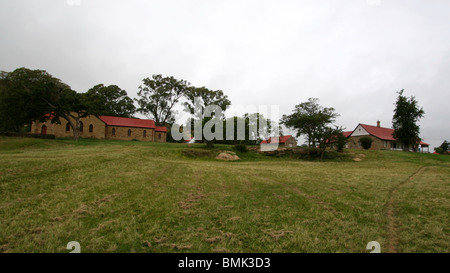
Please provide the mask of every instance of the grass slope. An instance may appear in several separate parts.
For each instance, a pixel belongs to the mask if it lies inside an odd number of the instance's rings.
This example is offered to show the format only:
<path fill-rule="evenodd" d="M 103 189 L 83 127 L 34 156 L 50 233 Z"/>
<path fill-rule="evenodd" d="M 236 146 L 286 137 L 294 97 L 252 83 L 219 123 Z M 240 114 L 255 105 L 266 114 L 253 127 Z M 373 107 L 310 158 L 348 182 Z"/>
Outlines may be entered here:
<path fill-rule="evenodd" d="M 61 139 L 53 140 L 9 138 L 0 138 L 0 252 L 68 252 L 65 245 L 70 241 L 79 241 L 82 252 L 368 252 L 365 248 L 368 241 L 379 241 L 382 253 L 388 251 L 388 246 L 394 244 L 397 252 L 450 252 L 449 217 L 450 156 L 384 151 L 350 151 L 345 155 L 351 158 L 351 153 L 363 154 L 361 163 L 349 160 L 320 162 L 268 157 L 254 153 L 238 154 L 243 159 L 238 162 L 226 162 L 215 160 L 213 156 L 197 157 L 184 155 L 186 150 L 202 151 L 201 144 L 189 148 L 183 144 L 91 140 L 85 139 L 75 142 Z M 215 152 L 232 147 L 218 145 Z M 391 204 L 394 208 L 392 216 L 387 215 Z M 410 177 L 420 169 L 419 174 Z"/>

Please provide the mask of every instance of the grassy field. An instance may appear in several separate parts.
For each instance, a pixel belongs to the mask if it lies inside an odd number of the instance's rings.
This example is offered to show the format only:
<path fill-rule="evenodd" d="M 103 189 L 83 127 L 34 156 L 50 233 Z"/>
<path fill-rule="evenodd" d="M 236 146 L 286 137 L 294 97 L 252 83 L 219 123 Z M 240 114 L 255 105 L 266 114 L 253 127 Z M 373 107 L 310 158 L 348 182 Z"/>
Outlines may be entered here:
<path fill-rule="evenodd" d="M 321 162 L 269 157 L 253 153 L 237 153 L 243 159 L 234 163 L 216 160 L 206 152 L 206 156 L 188 156 L 185 151 L 204 151 L 201 144 L 188 147 L 183 144 L 161 144 L 132 141 L 70 140 L 53 140 L 9 138 L 2 137 L 0 141 L 0 252 L 70 252 L 66 248 L 68 241 L 79 241 L 82 252 L 370 252 L 365 248 L 369 241 L 379 241 L 382 252 L 450 252 L 450 156 L 384 151 L 348 151 L 338 159 Z M 357 156 L 364 159 L 358 163 L 350 159 Z M 216 150 L 233 148 L 219 145 Z"/>

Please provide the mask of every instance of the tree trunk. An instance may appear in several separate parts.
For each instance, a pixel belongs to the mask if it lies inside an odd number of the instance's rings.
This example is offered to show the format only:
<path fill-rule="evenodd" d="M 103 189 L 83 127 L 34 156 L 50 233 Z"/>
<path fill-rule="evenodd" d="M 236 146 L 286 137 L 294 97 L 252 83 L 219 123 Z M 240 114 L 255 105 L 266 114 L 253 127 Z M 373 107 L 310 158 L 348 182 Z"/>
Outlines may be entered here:
<path fill-rule="evenodd" d="M 71 121 L 69 122 L 73 130 L 73 137 L 75 141 L 77 141 L 79 140 L 80 132 L 80 119 L 79 115 L 78 117 L 71 116 L 75 121 L 75 123 L 71 122 Z"/>
<path fill-rule="evenodd" d="M 308 155 L 310 155 L 311 147 L 311 139 L 312 138 L 308 137 Z"/>
<path fill-rule="evenodd" d="M 75 128 L 73 128 L 73 137 L 75 141 L 78 141 L 79 139 L 79 130 L 78 126 L 75 126 Z"/>

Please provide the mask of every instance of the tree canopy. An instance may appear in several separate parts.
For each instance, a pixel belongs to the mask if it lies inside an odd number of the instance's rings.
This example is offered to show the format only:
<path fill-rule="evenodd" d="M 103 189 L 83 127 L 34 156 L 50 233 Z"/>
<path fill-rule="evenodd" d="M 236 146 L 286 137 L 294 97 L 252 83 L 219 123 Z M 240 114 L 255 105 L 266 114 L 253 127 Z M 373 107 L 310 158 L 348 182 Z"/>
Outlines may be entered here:
<path fill-rule="evenodd" d="M 194 117 L 198 125 L 201 120 L 201 126 L 191 126 L 194 130 L 194 135 L 201 135 L 195 133 L 195 130 L 202 130 L 201 138 L 206 140 L 207 146 L 212 147 L 214 144 L 215 140 L 209 139 L 207 135 L 203 134 L 204 128 L 210 129 L 211 133 L 219 140 L 223 140 L 223 120 L 225 112 L 228 106 L 231 105 L 231 102 L 222 90 L 211 90 L 205 87 L 196 87 L 190 86 L 185 93 L 186 100 L 183 104 Z M 219 107 L 215 109 L 210 113 L 205 113 L 213 106 Z M 218 117 L 216 110 L 221 110 L 222 115 Z M 202 139 L 195 138 L 200 141 Z M 192 122 L 195 123 L 194 119 Z"/>
<path fill-rule="evenodd" d="M 68 120 L 73 130 L 75 139 L 78 139 L 79 123 L 80 118 L 89 114 L 88 107 L 85 99 L 85 95 L 74 91 L 66 84 L 54 77 L 44 70 L 33 70 L 25 68 L 19 68 L 11 72 L 2 72 L 0 76 L 0 126 L 2 130 L 19 132 L 25 126 L 35 120 L 44 121 L 50 119 L 52 123 L 59 123 L 61 118 Z M 75 121 L 70 120 L 71 116 Z"/>
<path fill-rule="evenodd" d="M 330 126 L 339 115 L 335 112 L 334 108 L 329 108 L 321 106 L 318 98 L 309 98 L 309 100 L 296 105 L 291 115 L 284 115 L 280 123 L 296 131 L 298 137 L 304 134 L 307 138 L 308 150 L 310 153 L 311 147 L 317 147 L 317 144 L 320 144 L 324 137 L 330 133 L 337 133 L 332 130 Z"/>
<path fill-rule="evenodd" d="M 162 126 L 167 126 L 174 123 L 174 119 L 173 108 L 180 99 L 186 92 L 189 84 L 186 80 L 178 80 L 171 76 L 167 77 L 164 77 L 160 74 L 155 74 L 150 78 L 144 78 L 142 86 L 139 86 L 138 99 L 135 100 L 138 102 L 139 107 L 137 111 L 149 117 L 154 119 L 156 124 Z"/>
<path fill-rule="evenodd" d="M 53 106 L 58 104 L 57 102 L 68 93 L 71 91 L 70 87 L 44 70 L 33 70 L 25 68 L 19 68 L 11 72 L 2 72 L 0 76 L 0 126 L 2 130 L 19 132 L 25 124 L 29 124 L 33 120 L 41 120 L 45 119 L 45 115 L 55 110 Z"/>
<path fill-rule="evenodd" d="M 136 110 L 136 108 L 133 103 L 133 100 L 128 96 L 126 91 L 121 89 L 116 85 L 112 85 L 106 86 L 102 84 L 98 84 L 93 87 L 86 92 L 86 99 L 90 109 L 93 114 L 99 115 L 103 115 L 123 117 L 132 117 Z"/>

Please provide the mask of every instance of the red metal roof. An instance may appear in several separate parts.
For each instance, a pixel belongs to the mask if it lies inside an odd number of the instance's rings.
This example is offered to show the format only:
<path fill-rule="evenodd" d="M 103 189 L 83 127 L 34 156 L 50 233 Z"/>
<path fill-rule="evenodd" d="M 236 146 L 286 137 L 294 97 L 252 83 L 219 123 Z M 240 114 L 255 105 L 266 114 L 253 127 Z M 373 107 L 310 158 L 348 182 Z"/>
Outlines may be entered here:
<path fill-rule="evenodd" d="M 163 126 L 156 126 L 155 131 L 160 132 L 167 132 L 167 128 Z"/>
<path fill-rule="evenodd" d="M 381 127 L 373 126 L 372 125 L 360 124 L 368 133 L 374 136 L 383 140 L 390 140 L 395 141 L 396 139 L 391 135 L 394 133 L 394 129 Z"/>
<path fill-rule="evenodd" d="M 368 133 L 374 136 L 383 140 L 389 140 L 394 141 L 397 140 L 393 137 L 394 129 L 381 127 L 373 126 L 372 125 L 360 124 Z M 429 146 L 429 144 L 422 141 L 421 140 L 419 144 L 423 146 Z"/>
<path fill-rule="evenodd" d="M 266 140 L 264 140 L 260 143 L 262 144 L 277 143 L 282 144 L 286 142 L 292 135 L 286 135 L 288 136 L 272 137 Z"/>
<path fill-rule="evenodd" d="M 131 127 L 144 128 L 154 129 L 156 128 L 155 123 L 153 120 L 144 119 L 130 118 L 119 117 L 107 116 L 99 116 L 100 119 L 108 125 L 113 126 Z"/>
<path fill-rule="evenodd" d="M 348 137 L 354 132 L 352 131 L 345 131 L 347 132 L 342 132 L 342 133 L 344 137 Z"/>

